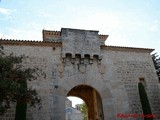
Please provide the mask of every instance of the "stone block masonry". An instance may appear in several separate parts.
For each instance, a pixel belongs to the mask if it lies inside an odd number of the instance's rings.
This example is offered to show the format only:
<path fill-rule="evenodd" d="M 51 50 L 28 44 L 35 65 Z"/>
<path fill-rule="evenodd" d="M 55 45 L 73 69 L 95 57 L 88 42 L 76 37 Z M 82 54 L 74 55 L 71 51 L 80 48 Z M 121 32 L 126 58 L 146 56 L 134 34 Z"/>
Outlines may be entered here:
<path fill-rule="evenodd" d="M 4 45 L 4 50 L 6 54 L 12 53 L 18 56 L 23 54 L 30 57 L 24 62 L 25 67 L 26 66 L 32 67 L 37 66 L 43 70 L 47 75 L 46 79 L 38 78 L 38 80 L 27 83 L 31 86 L 35 88 L 38 92 L 42 99 L 42 109 L 38 110 L 35 108 L 28 108 L 27 113 L 27 120 L 65 120 L 65 99 L 72 88 L 76 88 L 76 86 L 82 85 L 81 89 L 83 90 L 83 85 L 89 86 L 95 90 L 100 96 L 94 104 L 102 104 L 102 107 L 98 107 L 96 111 L 102 114 L 95 113 L 99 120 L 118 120 L 121 118 L 117 118 L 117 114 L 143 114 L 138 91 L 138 83 L 143 81 L 148 96 L 152 111 L 156 116 L 155 120 L 160 120 L 160 93 L 158 80 L 150 54 L 154 49 L 138 48 L 127 47 L 109 46 L 105 46 L 104 43 L 108 36 L 109 35 L 99 35 L 98 31 L 88 30 L 71 29 L 67 28 L 62 28 L 61 31 L 53 31 L 43 30 L 43 41 L 40 42 L 36 41 L 26 41 L 4 40 L 0 40 L 0 44 Z M 14 119 L 14 114 L 15 110 L 14 105 L 4 116 L 0 116 L 0 120 L 9 120 Z M 143 118 L 136 118 L 138 120 L 143 120 Z M 75 95 L 80 96 L 79 93 Z M 131 120 L 135 118 L 128 118 Z"/>

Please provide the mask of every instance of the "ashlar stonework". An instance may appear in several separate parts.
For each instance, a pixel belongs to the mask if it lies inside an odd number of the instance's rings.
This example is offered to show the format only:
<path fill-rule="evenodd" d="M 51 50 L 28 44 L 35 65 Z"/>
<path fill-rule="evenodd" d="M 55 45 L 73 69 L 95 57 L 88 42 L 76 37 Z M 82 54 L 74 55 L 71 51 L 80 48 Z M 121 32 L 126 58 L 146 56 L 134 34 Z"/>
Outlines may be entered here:
<path fill-rule="evenodd" d="M 6 54 L 12 53 L 17 56 L 22 55 L 30 56 L 24 61 L 24 65 L 31 67 L 39 66 L 47 75 L 46 79 L 40 78 L 27 84 L 31 87 L 35 88 L 41 97 L 42 101 L 42 107 L 39 111 L 35 108 L 30 108 L 28 105 L 27 116 L 27 120 L 65 120 L 65 98 L 70 95 L 77 96 L 85 100 L 89 108 L 90 114 L 89 120 L 118 120 L 123 119 L 116 116 L 120 113 L 127 114 L 143 114 L 138 91 L 138 83 L 141 82 L 139 78 L 143 78 L 145 83 L 145 87 L 153 114 L 157 114 L 155 120 L 160 120 L 160 91 L 158 85 L 158 80 L 150 53 L 154 50 L 152 49 L 127 47 L 109 46 L 104 44 L 108 36 L 109 35 L 99 35 L 98 31 L 73 29 L 67 28 L 62 28 L 61 31 L 54 31 L 44 30 L 42 31 L 43 37 L 43 41 L 27 41 L 7 40 L 1 39 L 0 44 L 4 46 L 4 50 Z M 0 116 L 1 120 L 14 120 L 15 108 L 13 104 L 12 109 L 7 112 L 4 116 Z M 136 119 L 131 117 L 126 120 L 134 120 Z M 140 117 L 135 120 L 144 120 Z"/>

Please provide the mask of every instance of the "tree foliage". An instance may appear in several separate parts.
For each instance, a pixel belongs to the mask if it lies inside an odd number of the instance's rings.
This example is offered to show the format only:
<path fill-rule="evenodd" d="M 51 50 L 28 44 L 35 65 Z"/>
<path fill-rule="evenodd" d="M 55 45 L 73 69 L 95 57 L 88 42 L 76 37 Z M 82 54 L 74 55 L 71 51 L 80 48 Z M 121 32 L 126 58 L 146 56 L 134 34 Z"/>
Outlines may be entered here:
<path fill-rule="evenodd" d="M 145 90 L 144 85 L 140 82 L 138 85 L 138 87 L 140 98 L 141 103 L 144 116 L 145 115 L 152 115 L 152 114 L 149 101 L 147 95 L 146 91 Z M 144 118 L 144 120 L 153 120 L 152 116 L 151 118 L 146 118 L 148 117 Z"/>
<path fill-rule="evenodd" d="M 156 70 L 157 76 L 158 74 L 159 81 L 160 83 L 160 57 L 156 54 L 158 53 L 154 53 L 153 55 L 152 53 L 152 59 Z"/>
<path fill-rule="evenodd" d="M 23 60 L 27 58 L 27 57 L 23 55 L 19 56 L 14 56 L 13 54 L 7 55 L 5 55 L 2 49 L 4 48 L 1 45 L 0 54 L 0 113 L 1 115 L 5 113 L 7 109 L 9 109 L 12 102 L 16 102 L 17 105 L 24 106 L 28 103 L 29 105 L 34 107 L 38 105 L 40 109 L 41 105 L 41 100 L 37 93 L 35 89 L 29 88 L 27 86 L 27 81 L 37 80 L 35 79 L 40 76 L 44 76 L 45 78 L 45 75 L 40 69 L 36 68 L 28 68 L 23 66 Z M 19 108 L 19 106 L 16 106 L 16 108 Z M 25 107 L 24 109 L 26 109 Z M 17 118 L 16 120 L 18 120 Z"/>
<path fill-rule="evenodd" d="M 80 109 L 84 116 L 84 119 L 82 120 L 88 120 L 88 112 L 87 105 L 85 103 L 81 103 L 83 104 L 80 104 Z"/>

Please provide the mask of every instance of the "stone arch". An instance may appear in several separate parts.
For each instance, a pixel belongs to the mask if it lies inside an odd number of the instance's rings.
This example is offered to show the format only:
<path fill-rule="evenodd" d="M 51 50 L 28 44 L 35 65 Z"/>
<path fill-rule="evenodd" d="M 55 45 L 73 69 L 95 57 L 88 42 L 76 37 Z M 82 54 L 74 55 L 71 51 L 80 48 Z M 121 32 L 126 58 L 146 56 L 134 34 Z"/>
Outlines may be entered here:
<path fill-rule="evenodd" d="M 105 81 L 101 79 L 99 79 L 96 77 L 92 77 L 89 73 L 87 79 L 85 75 L 87 73 L 82 74 L 77 74 L 71 75 L 70 77 L 66 77 L 64 76 L 61 80 L 60 78 L 58 85 L 59 83 L 59 86 L 66 92 L 62 95 L 65 97 L 66 97 L 69 91 L 76 86 L 81 85 L 85 85 L 93 87 L 99 94 L 101 96 L 103 109 L 104 113 L 104 120 L 113 119 L 115 119 L 116 115 L 113 102 L 114 102 L 113 99 L 111 89 L 112 91 L 111 85 L 110 87 L 110 83 L 109 81 Z"/>
<path fill-rule="evenodd" d="M 77 86 L 76 86 L 71 89 L 68 93 L 67 96 L 75 96 L 80 98 L 84 100 L 88 108 L 88 116 L 89 120 L 104 120 L 103 109 L 102 100 L 100 95 L 96 89 L 91 86 L 86 85 L 82 84 Z"/>

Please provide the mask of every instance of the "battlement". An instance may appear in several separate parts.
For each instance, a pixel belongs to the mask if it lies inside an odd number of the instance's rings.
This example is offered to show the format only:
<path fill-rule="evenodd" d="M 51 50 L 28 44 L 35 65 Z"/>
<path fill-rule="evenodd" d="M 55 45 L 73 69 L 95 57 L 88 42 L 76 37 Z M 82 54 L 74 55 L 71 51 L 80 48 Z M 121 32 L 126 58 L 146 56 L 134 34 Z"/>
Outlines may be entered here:
<path fill-rule="evenodd" d="M 43 41 L 51 41 L 49 42 L 54 41 L 60 41 L 61 32 L 59 31 L 53 31 L 47 30 L 43 30 L 42 33 L 43 37 Z"/>
<path fill-rule="evenodd" d="M 105 41 L 108 37 L 110 35 L 101 35 L 100 33 L 99 38 L 99 40 Z"/>
<path fill-rule="evenodd" d="M 105 45 L 105 41 L 106 41 L 109 35 L 99 35 L 99 40 L 101 45 Z"/>
<path fill-rule="evenodd" d="M 48 36 L 60 36 L 60 31 L 55 31 L 43 30 L 43 35 Z"/>

